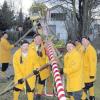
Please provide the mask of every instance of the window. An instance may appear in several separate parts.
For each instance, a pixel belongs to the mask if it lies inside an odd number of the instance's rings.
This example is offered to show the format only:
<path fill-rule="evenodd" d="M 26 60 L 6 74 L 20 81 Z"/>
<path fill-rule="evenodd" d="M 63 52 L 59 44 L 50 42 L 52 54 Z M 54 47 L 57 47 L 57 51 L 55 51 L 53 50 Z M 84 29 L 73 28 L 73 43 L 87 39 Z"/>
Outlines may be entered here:
<path fill-rule="evenodd" d="M 62 21 L 66 19 L 66 14 L 64 13 L 51 13 L 51 20 L 54 20 L 58 21 L 58 20 Z"/>

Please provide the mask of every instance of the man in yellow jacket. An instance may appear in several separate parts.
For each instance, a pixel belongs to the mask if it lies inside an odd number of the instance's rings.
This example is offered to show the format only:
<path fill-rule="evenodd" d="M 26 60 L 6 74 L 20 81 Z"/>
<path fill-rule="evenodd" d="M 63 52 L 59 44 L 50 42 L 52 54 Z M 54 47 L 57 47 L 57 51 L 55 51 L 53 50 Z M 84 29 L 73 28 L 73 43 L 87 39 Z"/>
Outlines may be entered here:
<path fill-rule="evenodd" d="M 77 38 L 75 42 L 77 52 L 78 51 L 82 56 L 84 49 L 84 48 L 82 44 L 81 45 L 81 40 Z"/>
<path fill-rule="evenodd" d="M 15 45 L 11 45 L 7 39 L 8 38 L 8 34 L 5 32 L 1 34 L 3 35 L 2 36 L 0 40 L 0 62 L 2 65 L 2 76 L 5 77 L 5 73 L 8 67 L 10 62 L 11 62 L 11 50 L 14 46 Z"/>
<path fill-rule="evenodd" d="M 71 41 L 68 42 L 66 47 L 68 52 L 65 54 L 64 59 L 64 73 L 67 80 L 66 86 L 66 90 L 70 96 L 70 100 L 81 100 L 82 93 L 82 89 L 84 85 L 83 80 L 83 70 L 82 65 L 81 56 L 78 51 L 77 51 L 73 42 Z"/>
<path fill-rule="evenodd" d="M 39 64 L 37 63 L 36 54 L 33 50 L 29 49 L 29 45 L 28 41 L 24 40 L 21 42 L 21 48 L 16 51 L 13 57 L 13 63 L 15 76 L 14 79 L 15 84 L 16 82 L 20 83 L 18 85 L 14 87 L 14 100 L 18 100 L 19 95 L 22 90 L 25 90 L 26 94 L 27 92 L 28 100 L 34 100 L 34 95 L 33 91 L 34 92 L 36 78 L 35 74 L 36 76 L 38 73 L 36 70 L 36 66 L 39 66 Z M 23 77 L 24 78 L 33 72 L 35 75 L 27 79 L 26 81 L 23 81 Z"/>
<path fill-rule="evenodd" d="M 90 95 L 89 99 L 91 100 L 95 100 L 94 93 L 94 83 L 96 79 L 96 72 L 97 60 L 97 56 L 96 51 L 92 45 L 90 43 L 88 37 L 84 36 L 82 39 L 82 43 L 84 47 L 83 60 L 84 75 L 84 79 L 85 85 L 84 91 L 82 99 L 84 100 L 88 98 L 86 98 L 87 91 L 89 91 L 89 95 Z"/>
<path fill-rule="evenodd" d="M 40 35 L 41 34 L 37 34 L 37 32 L 33 37 L 34 40 L 33 41 L 30 45 L 30 48 L 34 51 L 36 52 L 37 56 L 35 58 L 37 59 L 39 66 L 38 67 L 43 65 L 47 63 L 48 63 L 48 58 L 46 54 L 44 44 L 42 39 Z M 44 87 L 45 85 L 45 81 L 50 75 L 50 68 L 49 67 L 39 72 L 39 75 L 37 77 L 37 84 L 36 89 L 37 87 L 37 93 L 36 100 L 41 100 L 41 95 L 43 92 Z"/>

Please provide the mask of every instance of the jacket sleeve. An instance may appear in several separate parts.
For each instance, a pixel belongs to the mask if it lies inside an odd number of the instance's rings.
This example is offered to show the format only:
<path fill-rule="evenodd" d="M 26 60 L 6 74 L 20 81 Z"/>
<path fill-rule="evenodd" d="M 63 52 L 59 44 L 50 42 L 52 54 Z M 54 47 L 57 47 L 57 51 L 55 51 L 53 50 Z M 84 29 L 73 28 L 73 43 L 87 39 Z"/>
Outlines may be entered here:
<path fill-rule="evenodd" d="M 18 57 L 15 57 L 18 55 L 15 54 L 13 58 L 13 61 L 14 73 L 17 81 L 18 80 L 22 78 L 23 78 L 23 73 L 21 71 L 19 65 L 20 67 L 20 59 L 19 61 Z"/>
<path fill-rule="evenodd" d="M 65 74 L 66 74 L 67 62 L 66 64 L 67 60 L 66 62 L 66 57 L 64 55 L 64 71 L 63 69 L 64 73 Z"/>
<path fill-rule="evenodd" d="M 32 62 L 33 70 L 36 70 L 40 65 L 39 66 L 39 61 L 38 61 L 36 52 L 31 49 L 33 48 L 30 48 L 30 52 L 31 56 L 30 58 L 32 59 L 29 59 L 33 61 Z"/>
<path fill-rule="evenodd" d="M 11 49 L 15 46 L 13 45 L 11 45 L 7 40 L 4 40 L 3 43 L 3 47 L 7 50 Z"/>
<path fill-rule="evenodd" d="M 88 59 L 89 57 L 89 62 L 90 72 L 90 76 L 95 76 L 96 75 L 96 71 L 97 61 L 97 57 L 96 52 L 92 47 L 89 52 Z"/>
<path fill-rule="evenodd" d="M 49 63 L 49 59 L 47 55 L 46 58 L 46 63 Z"/>

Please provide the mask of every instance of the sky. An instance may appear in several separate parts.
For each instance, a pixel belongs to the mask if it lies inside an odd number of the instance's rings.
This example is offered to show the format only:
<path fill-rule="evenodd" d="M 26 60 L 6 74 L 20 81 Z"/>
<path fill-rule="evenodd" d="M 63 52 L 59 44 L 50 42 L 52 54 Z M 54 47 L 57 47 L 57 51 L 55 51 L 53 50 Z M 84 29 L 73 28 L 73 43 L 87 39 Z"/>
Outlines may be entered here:
<path fill-rule="evenodd" d="M 0 5 L 2 5 L 4 1 L 11 2 L 11 1 L 14 2 L 14 7 L 16 10 L 16 12 L 18 12 L 22 4 L 22 9 L 25 14 L 28 14 L 28 11 L 32 4 L 34 0 L 0 0 Z M 21 2 L 22 2 L 22 3 L 21 4 Z"/>
<path fill-rule="evenodd" d="M 2 5 L 4 1 L 11 2 L 14 2 L 14 10 L 17 12 L 19 12 L 22 5 L 22 10 L 25 15 L 29 15 L 29 9 L 34 1 L 43 2 L 43 1 L 47 1 L 49 0 L 0 0 L 0 7 Z M 48 3 L 47 6 L 49 7 L 51 5 L 49 4 L 50 2 L 49 3 L 47 2 Z M 53 1 L 57 1 L 55 0 L 50 0 Z M 75 0 L 77 1 L 78 1 L 79 0 Z M 77 4 L 78 2 L 75 3 Z M 11 4 L 12 3 L 10 3 L 10 4 Z M 54 4 L 55 4 L 55 3 L 54 2 Z M 76 8 L 77 8 L 77 7 L 76 6 Z M 100 7 L 99 8 L 100 10 Z"/>

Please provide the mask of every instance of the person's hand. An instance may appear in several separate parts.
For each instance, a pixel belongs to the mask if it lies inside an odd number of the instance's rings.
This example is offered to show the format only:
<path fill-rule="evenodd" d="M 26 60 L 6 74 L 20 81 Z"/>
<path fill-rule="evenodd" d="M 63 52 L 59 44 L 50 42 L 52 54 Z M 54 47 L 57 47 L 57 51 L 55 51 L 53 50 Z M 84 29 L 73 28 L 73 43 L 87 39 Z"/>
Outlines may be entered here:
<path fill-rule="evenodd" d="M 63 75 L 63 68 L 58 69 L 60 70 L 60 74 Z"/>
<path fill-rule="evenodd" d="M 39 73 L 39 71 L 35 70 L 33 70 L 34 75 L 38 75 Z"/>
<path fill-rule="evenodd" d="M 24 82 L 24 80 L 23 79 L 19 79 L 18 82 L 18 84 L 23 84 Z"/>

